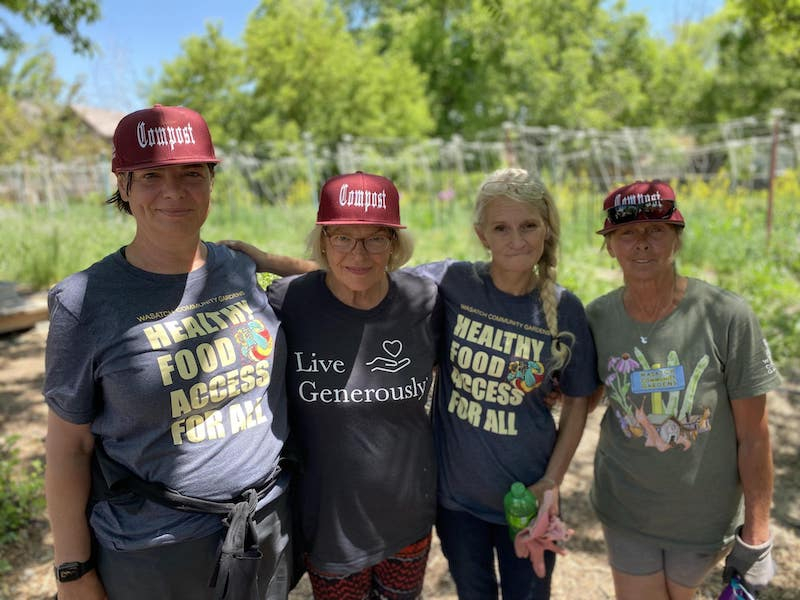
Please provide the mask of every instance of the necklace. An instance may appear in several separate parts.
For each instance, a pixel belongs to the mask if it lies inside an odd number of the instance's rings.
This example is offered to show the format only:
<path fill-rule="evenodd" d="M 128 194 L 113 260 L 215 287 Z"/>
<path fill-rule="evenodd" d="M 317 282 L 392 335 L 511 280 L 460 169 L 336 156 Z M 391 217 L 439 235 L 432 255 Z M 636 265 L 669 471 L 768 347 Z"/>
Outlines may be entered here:
<path fill-rule="evenodd" d="M 644 316 L 649 327 L 645 333 L 639 326 L 641 321 L 631 318 L 637 331 L 641 343 L 646 345 L 655 329 L 659 324 L 666 309 L 672 308 L 675 303 L 675 294 L 677 283 L 677 277 L 674 277 L 670 293 L 666 297 L 666 302 L 660 301 L 653 311 L 647 311 L 636 296 L 631 293 L 627 295 L 632 304 L 635 302 L 635 307 L 639 315 Z M 624 306 L 624 295 L 623 297 L 623 308 Z"/>
<path fill-rule="evenodd" d="M 655 321 L 650 327 L 647 332 L 647 335 L 643 335 L 641 330 L 637 323 L 636 327 L 641 343 L 646 345 L 648 343 L 650 335 L 652 334 L 655 328 L 659 321 Z"/>

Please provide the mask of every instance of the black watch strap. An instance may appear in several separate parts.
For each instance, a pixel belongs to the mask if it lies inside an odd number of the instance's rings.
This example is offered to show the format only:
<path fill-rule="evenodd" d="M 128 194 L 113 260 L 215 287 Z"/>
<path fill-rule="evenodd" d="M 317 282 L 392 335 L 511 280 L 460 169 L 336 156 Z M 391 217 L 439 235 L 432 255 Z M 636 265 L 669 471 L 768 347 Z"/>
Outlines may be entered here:
<path fill-rule="evenodd" d="M 87 561 L 83 562 L 66 562 L 54 567 L 56 579 L 60 582 L 68 582 L 77 580 L 94 568 L 94 562 L 91 558 Z"/>

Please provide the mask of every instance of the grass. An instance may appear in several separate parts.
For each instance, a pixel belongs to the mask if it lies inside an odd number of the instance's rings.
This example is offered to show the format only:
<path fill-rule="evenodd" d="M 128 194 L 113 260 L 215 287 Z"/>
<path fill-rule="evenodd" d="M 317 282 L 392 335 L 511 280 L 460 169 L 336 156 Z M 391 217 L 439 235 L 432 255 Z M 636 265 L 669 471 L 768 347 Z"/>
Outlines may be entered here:
<path fill-rule="evenodd" d="M 792 172 L 779 179 L 775 187 L 772 230 L 767 234 L 767 191 L 731 190 L 724 179 L 677 186 L 679 205 L 687 223 L 678 265 L 682 274 L 699 277 L 744 296 L 758 314 L 778 364 L 796 368 L 800 355 L 800 205 L 794 200 L 800 196 L 800 182 Z M 13 281 L 43 290 L 70 273 L 82 269 L 128 242 L 134 234 L 134 219 L 103 203 L 101 197 L 55 206 L 0 206 L 0 279 Z M 566 187 L 552 190 L 559 206 L 562 228 L 559 280 L 586 302 L 622 284 L 621 271 L 601 247 L 602 239 L 593 232 L 602 224 L 601 194 Z M 261 205 L 249 198 L 236 202 L 224 188 L 224 181 L 218 181 L 212 210 L 203 232 L 204 240 L 244 239 L 272 252 L 296 255 L 305 253 L 305 236 L 313 224 L 316 209 L 307 200 L 279 205 Z M 403 195 L 402 216 L 416 240 L 413 264 L 448 257 L 471 260 L 488 258 L 471 229 L 471 198 L 457 198 L 445 203 Z"/>

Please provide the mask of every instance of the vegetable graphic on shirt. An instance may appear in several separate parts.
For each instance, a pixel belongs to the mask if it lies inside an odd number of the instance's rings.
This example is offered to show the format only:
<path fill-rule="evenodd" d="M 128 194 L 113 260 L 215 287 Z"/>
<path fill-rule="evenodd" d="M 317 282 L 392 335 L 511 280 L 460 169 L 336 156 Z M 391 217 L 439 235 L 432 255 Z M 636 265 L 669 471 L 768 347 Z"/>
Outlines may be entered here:
<path fill-rule="evenodd" d="M 681 385 L 684 380 L 673 372 L 681 367 L 676 351 L 670 351 L 667 356 L 667 367 L 663 370 L 658 362 L 651 364 L 639 348 L 634 346 L 633 357 L 626 353 L 618 357 L 611 357 L 608 364 L 609 374 L 605 381 L 608 397 L 615 405 L 614 414 L 625 436 L 629 438 L 645 437 L 645 447 L 654 447 L 662 452 L 679 446 L 688 451 L 700 433 L 710 431 L 710 409 L 705 407 L 702 415 L 691 414 L 700 378 L 709 364 L 709 355 L 704 355 L 695 366 L 691 376 L 683 391 L 683 402 L 678 410 L 681 392 L 675 385 Z M 641 378 L 637 376 L 634 396 L 642 396 L 641 404 L 635 404 L 631 396 L 631 374 L 635 371 L 641 371 Z M 664 406 L 662 394 L 669 389 L 668 403 Z M 670 386 L 659 381 L 663 378 L 673 380 Z M 649 390 L 650 414 L 645 411 L 648 395 Z"/>
<path fill-rule="evenodd" d="M 669 391 L 668 402 L 666 409 L 666 414 L 674 416 L 677 416 L 678 404 L 680 397 L 680 392 L 676 390 Z M 677 354 L 673 349 L 668 353 L 667 362 L 667 367 L 673 367 L 679 365 L 679 362 Z"/>
<path fill-rule="evenodd" d="M 709 364 L 709 359 L 708 355 L 704 355 L 698 362 L 690 379 L 679 415 L 679 419 L 683 419 L 687 417 L 691 411 L 699 380 L 703 372 Z"/>
<path fill-rule="evenodd" d="M 623 353 L 620 357 L 610 357 L 608 364 L 608 370 L 612 372 L 606 377 L 605 383 L 608 395 L 621 406 L 625 414 L 624 416 L 633 417 L 633 406 L 628 399 L 628 395 L 630 388 L 629 374 L 634 371 L 640 369 L 640 364 L 627 353 Z"/>
<path fill-rule="evenodd" d="M 262 360 L 268 357 L 272 352 L 274 344 L 272 337 L 267 329 L 262 322 L 258 320 L 254 320 L 247 323 L 245 327 L 240 328 L 235 334 L 236 341 L 240 344 L 242 355 L 254 361 Z"/>
<path fill-rule="evenodd" d="M 540 362 L 519 358 L 510 362 L 508 369 L 507 380 L 513 385 L 524 392 L 529 392 L 540 386 L 544 378 L 544 365 Z"/>

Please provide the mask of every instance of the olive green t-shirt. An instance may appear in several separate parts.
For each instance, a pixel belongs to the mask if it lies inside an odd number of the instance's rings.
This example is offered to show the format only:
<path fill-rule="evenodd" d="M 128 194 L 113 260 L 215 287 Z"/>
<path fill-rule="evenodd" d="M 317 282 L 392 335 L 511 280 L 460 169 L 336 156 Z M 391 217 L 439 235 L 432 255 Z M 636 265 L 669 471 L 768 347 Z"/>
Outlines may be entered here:
<path fill-rule="evenodd" d="M 587 305 L 587 313 L 597 348 L 599 374 L 605 385 L 606 409 L 595 458 L 595 475 L 590 497 L 599 518 L 605 525 L 653 540 L 668 548 L 713 552 L 728 543 L 741 520 L 742 494 L 737 465 L 737 442 L 730 401 L 762 395 L 781 383 L 756 317 L 743 298 L 699 280 L 689 279 L 685 295 L 672 314 L 653 324 L 639 323 L 631 319 L 623 308 L 621 287 Z"/>

